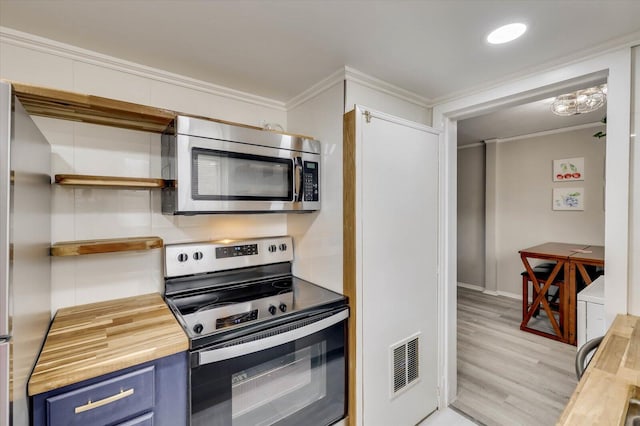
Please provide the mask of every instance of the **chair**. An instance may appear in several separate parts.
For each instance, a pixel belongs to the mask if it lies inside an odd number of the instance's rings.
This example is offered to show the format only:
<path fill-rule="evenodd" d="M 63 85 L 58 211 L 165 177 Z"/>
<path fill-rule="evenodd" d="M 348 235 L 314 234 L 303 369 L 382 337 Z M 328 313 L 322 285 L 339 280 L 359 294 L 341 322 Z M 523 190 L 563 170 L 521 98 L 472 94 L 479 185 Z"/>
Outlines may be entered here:
<path fill-rule="evenodd" d="M 600 266 L 590 265 L 584 265 L 585 270 L 591 281 L 592 282 L 600 276 L 604 274 L 604 267 Z M 576 275 L 577 293 L 584 289 L 587 285 L 583 276 L 579 272 Z"/>
<path fill-rule="evenodd" d="M 540 286 L 536 288 L 527 271 L 522 271 L 523 301 L 523 321 L 531 307 L 529 303 L 529 285 L 530 281 L 532 285 L 532 301 L 535 300 L 539 292 L 546 283 L 552 271 L 556 264 L 551 262 L 547 262 L 534 266 L 533 271 Z M 559 324 L 562 328 L 564 321 L 564 313 L 561 304 L 564 294 L 564 271 L 560 270 L 556 276 L 545 296 L 553 312 L 557 312 L 559 316 Z M 539 316 L 540 306 L 537 306 L 533 315 L 535 317 Z M 550 291 L 555 288 L 555 292 Z"/>

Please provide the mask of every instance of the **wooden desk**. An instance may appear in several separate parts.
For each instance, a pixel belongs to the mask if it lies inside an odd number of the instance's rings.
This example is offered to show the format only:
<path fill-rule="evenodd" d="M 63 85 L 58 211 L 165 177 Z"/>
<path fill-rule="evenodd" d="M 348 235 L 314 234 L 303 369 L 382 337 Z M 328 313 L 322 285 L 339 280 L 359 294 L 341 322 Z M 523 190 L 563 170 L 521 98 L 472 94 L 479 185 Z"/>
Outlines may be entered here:
<path fill-rule="evenodd" d="M 579 244 L 549 242 L 519 251 L 524 266 L 534 286 L 540 289 L 533 301 L 530 308 L 524 314 L 520 329 L 567 343 L 575 345 L 576 341 L 576 276 L 577 270 L 588 286 L 592 281 L 585 269 L 584 265 L 604 266 L 604 247 Z M 557 322 L 545 296 L 558 274 L 564 267 L 564 284 L 566 289 L 560 302 L 560 316 L 564 321 Z M 540 286 L 528 259 L 538 259 L 555 261 L 556 265 L 545 282 L 544 286 Z M 555 334 L 551 334 L 528 327 L 529 321 L 540 304 L 546 312 Z M 523 306 L 527 305 L 527 301 L 523 299 Z"/>

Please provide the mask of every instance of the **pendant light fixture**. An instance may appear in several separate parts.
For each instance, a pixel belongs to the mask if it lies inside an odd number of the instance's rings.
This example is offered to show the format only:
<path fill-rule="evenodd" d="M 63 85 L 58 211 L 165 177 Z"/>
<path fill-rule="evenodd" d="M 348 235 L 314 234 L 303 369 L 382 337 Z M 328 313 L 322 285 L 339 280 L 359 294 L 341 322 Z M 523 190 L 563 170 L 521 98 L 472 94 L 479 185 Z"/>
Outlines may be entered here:
<path fill-rule="evenodd" d="M 606 100 L 607 84 L 593 87 L 557 96 L 552 104 L 552 112 L 557 115 L 564 116 L 569 116 L 579 114 L 592 112 L 600 108 L 605 104 Z"/>

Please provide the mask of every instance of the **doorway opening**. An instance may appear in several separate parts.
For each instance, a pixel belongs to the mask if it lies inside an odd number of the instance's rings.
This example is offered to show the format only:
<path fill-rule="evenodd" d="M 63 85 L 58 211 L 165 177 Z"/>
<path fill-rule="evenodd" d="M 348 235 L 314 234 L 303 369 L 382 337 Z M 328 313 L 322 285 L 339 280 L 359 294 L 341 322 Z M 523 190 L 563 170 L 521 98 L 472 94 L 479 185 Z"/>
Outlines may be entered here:
<path fill-rule="evenodd" d="M 607 53 L 514 81 L 464 97 L 436 105 L 433 110 L 434 127 L 442 129 L 440 166 L 440 204 L 439 293 L 439 349 L 440 395 L 439 408 L 445 408 L 455 400 L 457 392 L 457 246 L 457 194 L 456 187 L 457 165 L 457 125 L 458 121 L 528 102 L 547 98 L 552 94 L 584 82 L 606 77 L 608 86 L 607 103 L 607 132 L 605 186 L 607 196 L 605 202 L 605 262 L 607 266 L 607 285 L 605 289 L 605 321 L 610 324 L 618 312 L 627 312 L 629 249 L 629 191 L 631 64 L 631 49 L 622 48 Z"/>
<path fill-rule="evenodd" d="M 604 246 L 604 185 L 605 139 L 593 135 L 605 133 L 606 107 L 588 113 L 569 116 L 558 116 L 550 110 L 555 97 L 567 92 L 560 92 L 546 98 L 457 121 L 457 356 L 458 392 L 453 407 L 486 424 L 554 424 L 578 383 L 574 371 L 575 346 L 521 330 L 520 326 L 533 300 L 533 282 L 527 282 L 519 250 L 549 242 L 573 243 L 577 246 Z M 567 285 L 556 279 L 547 296 L 555 322 L 564 330 L 570 325 L 566 314 L 561 315 L 562 301 Z M 539 309 L 527 322 L 525 327 L 558 338 L 545 309 Z M 606 80 L 597 79 L 578 89 L 602 85 Z M 532 265 L 548 265 L 550 261 L 531 261 Z"/>

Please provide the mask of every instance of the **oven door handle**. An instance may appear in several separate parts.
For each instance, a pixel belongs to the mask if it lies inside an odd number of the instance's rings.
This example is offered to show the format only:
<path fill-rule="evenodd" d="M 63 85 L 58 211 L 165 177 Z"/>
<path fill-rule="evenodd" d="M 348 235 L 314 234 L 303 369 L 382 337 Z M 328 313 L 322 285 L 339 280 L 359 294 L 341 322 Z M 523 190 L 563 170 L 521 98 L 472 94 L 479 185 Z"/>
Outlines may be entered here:
<path fill-rule="evenodd" d="M 253 353 L 294 341 L 321 331 L 348 318 L 349 314 L 349 310 L 345 309 L 331 316 L 304 326 L 299 328 L 253 341 L 236 345 L 214 349 L 204 350 L 198 352 L 199 358 L 199 365 L 203 365 L 221 361 Z"/>

